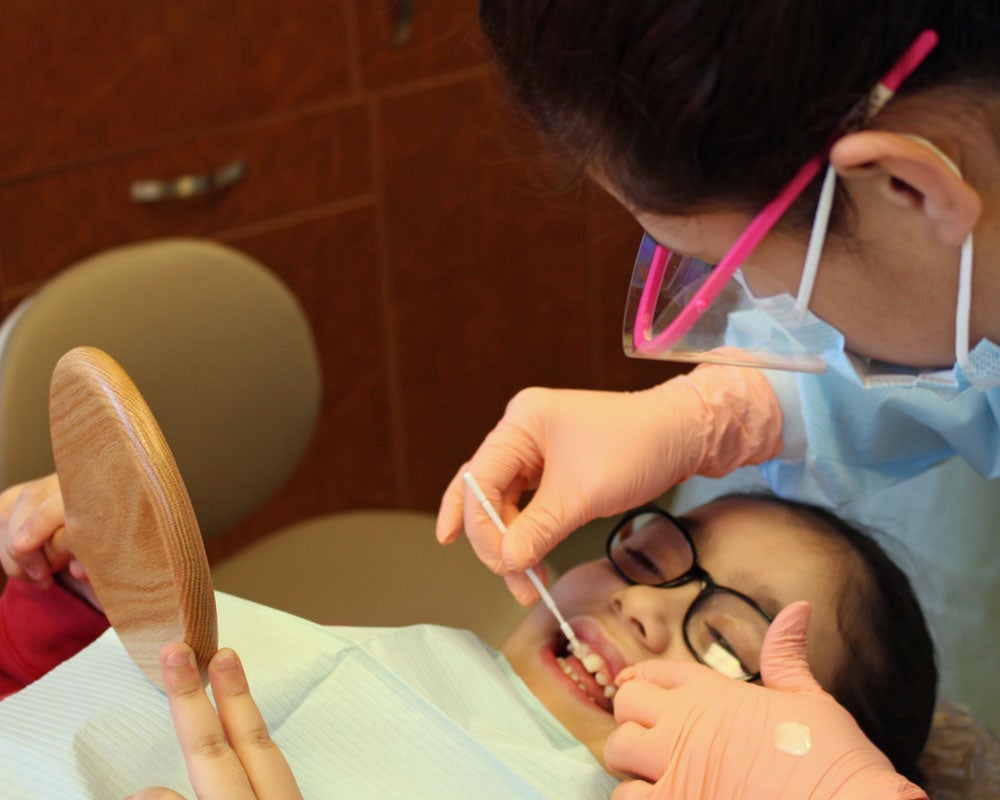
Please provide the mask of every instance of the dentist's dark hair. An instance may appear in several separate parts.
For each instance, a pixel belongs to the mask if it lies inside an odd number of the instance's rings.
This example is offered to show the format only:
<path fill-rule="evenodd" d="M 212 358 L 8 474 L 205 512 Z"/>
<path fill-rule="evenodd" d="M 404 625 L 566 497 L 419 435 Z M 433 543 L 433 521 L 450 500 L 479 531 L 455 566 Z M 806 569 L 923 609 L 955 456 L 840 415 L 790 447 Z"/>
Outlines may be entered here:
<path fill-rule="evenodd" d="M 1000 92 L 1000 3 L 995 0 L 680 0 L 480 0 L 480 21 L 514 96 L 547 139 L 579 169 L 600 170 L 637 209 L 663 214 L 688 214 L 724 207 L 754 212 L 768 202 L 806 160 L 820 150 L 849 109 L 872 88 L 924 28 L 939 32 L 940 44 L 906 82 L 901 93 L 913 94 L 947 86 L 946 103 L 960 102 L 960 113 L 975 113 L 984 92 Z M 806 221 L 815 202 L 815 187 L 802 198 L 791 220 Z"/>

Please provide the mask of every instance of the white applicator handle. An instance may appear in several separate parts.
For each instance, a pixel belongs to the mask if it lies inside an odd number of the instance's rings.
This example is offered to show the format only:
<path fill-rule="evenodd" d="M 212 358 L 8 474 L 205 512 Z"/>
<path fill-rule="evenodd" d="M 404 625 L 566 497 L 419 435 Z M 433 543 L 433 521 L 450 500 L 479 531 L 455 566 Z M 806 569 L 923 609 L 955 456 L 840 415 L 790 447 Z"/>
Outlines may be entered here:
<path fill-rule="evenodd" d="M 576 651 L 580 649 L 580 644 L 568 622 L 564 619 L 544 585 L 533 569 L 529 568 L 526 573 L 538 592 L 542 601 L 551 611 L 557 620 L 560 628 L 569 641 L 572 649 Z M 484 510 L 502 534 L 506 534 L 506 527 L 496 511 L 479 486 L 471 472 L 464 472 L 463 478 Z"/>

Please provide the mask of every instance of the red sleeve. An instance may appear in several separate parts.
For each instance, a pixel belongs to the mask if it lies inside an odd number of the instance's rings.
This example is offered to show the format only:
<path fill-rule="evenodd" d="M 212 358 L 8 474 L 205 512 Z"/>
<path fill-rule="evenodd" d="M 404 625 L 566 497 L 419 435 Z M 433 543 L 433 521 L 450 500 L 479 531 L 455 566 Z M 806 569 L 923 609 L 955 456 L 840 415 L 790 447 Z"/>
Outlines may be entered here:
<path fill-rule="evenodd" d="M 109 626 L 106 617 L 80 598 L 57 584 L 45 590 L 15 579 L 8 579 L 0 601 L 0 699 L 12 694 L 37 679 L 96 639 Z"/>

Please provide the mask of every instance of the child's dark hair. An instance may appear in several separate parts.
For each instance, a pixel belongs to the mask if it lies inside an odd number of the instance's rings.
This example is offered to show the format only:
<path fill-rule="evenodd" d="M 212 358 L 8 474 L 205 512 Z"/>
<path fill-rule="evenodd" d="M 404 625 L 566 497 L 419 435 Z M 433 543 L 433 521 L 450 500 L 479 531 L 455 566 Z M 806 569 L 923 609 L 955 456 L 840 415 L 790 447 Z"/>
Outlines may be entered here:
<path fill-rule="evenodd" d="M 821 506 L 783 499 L 768 493 L 728 494 L 720 499 L 737 499 L 771 503 L 784 508 L 809 527 L 837 543 L 843 543 L 864 569 L 849 570 L 837 611 L 838 625 L 847 649 L 846 667 L 839 670 L 829 691 L 849 711 L 872 742 L 889 758 L 896 770 L 918 784 L 922 778 L 916 762 L 926 743 L 935 706 L 938 676 L 933 643 L 924 616 L 907 575 L 890 558 L 871 532 L 852 524 Z"/>
<path fill-rule="evenodd" d="M 755 212 L 771 199 L 803 163 L 820 150 L 846 114 L 896 62 L 922 29 L 934 28 L 941 42 L 904 85 L 903 93 L 944 85 L 956 99 L 962 87 L 1000 89 L 1000 4 L 995 0 L 686 0 L 480 0 L 480 21 L 510 87 L 535 125 L 580 169 L 597 168 L 638 209 L 663 214 L 688 214 L 724 207 Z M 815 202 L 807 191 L 796 219 L 811 219 L 804 209 Z"/>

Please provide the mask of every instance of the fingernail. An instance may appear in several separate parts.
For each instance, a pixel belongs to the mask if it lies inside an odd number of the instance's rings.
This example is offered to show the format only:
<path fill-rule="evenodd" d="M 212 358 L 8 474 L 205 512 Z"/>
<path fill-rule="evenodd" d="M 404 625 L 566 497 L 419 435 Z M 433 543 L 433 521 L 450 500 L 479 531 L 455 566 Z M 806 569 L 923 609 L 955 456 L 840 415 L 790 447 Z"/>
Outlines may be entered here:
<path fill-rule="evenodd" d="M 45 576 L 44 570 L 35 565 L 25 566 L 25 571 L 30 578 L 35 581 L 41 581 Z"/>
<path fill-rule="evenodd" d="M 224 649 L 219 652 L 215 659 L 215 666 L 220 670 L 228 670 L 236 668 L 239 664 L 239 660 L 236 653 L 229 649 Z"/>
<path fill-rule="evenodd" d="M 164 659 L 167 666 L 174 668 L 181 668 L 194 665 L 193 653 L 190 650 L 183 649 L 170 652 Z"/>
<path fill-rule="evenodd" d="M 21 532 L 15 537 L 14 542 L 15 547 L 22 549 L 30 549 L 33 545 L 33 540 L 31 536 L 28 532 Z"/>

